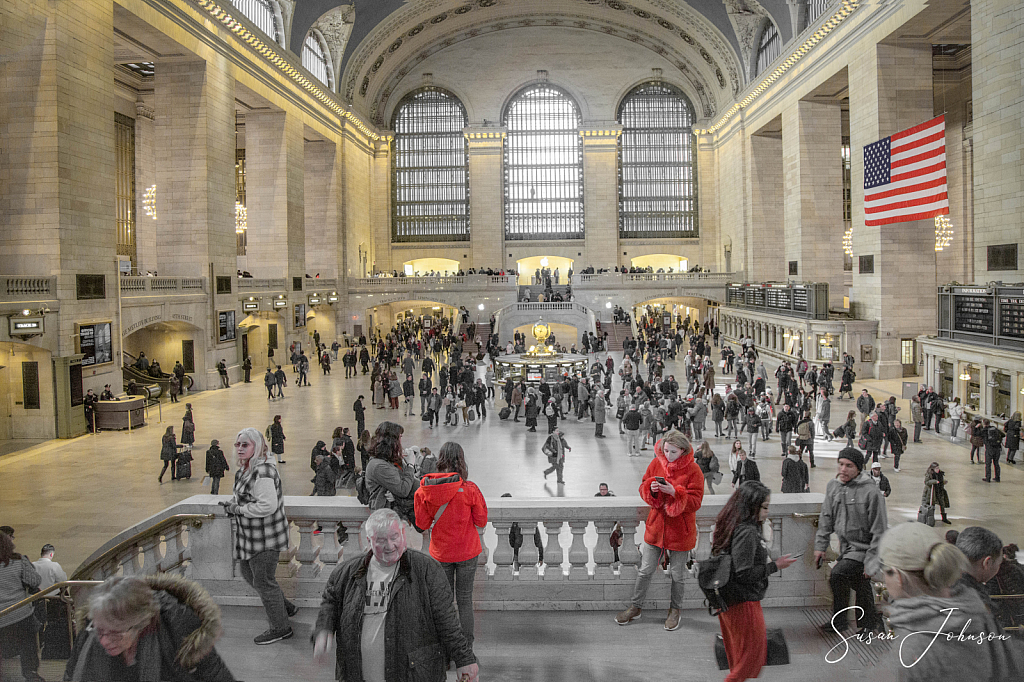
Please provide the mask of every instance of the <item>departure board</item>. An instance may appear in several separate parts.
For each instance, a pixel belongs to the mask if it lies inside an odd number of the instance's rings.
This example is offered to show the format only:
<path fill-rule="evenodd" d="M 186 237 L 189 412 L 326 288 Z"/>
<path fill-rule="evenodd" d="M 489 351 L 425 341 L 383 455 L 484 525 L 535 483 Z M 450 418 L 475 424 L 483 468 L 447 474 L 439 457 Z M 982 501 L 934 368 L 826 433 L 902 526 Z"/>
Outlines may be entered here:
<path fill-rule="evenodd" d="M 1017 338 L 1024 338 L 1024 296 L 1015 296 L 1011 297 L 1003 296 L 999 296 L 999 335 Z"/>
<path fill-rule="evenodd" d="M 799 311 L 807 311 L 808 295 L 807 289 L 803 287 L 793 288 L 793 309 Z"/>
<path fill-rule="evenodd" d="M 817 319 L 828 319 L 828 285 L 824 283 L 803 283 L 799 284 L 771 282 L 762 283 L 730 284 L 727 288 L 726 298 L 727 305 L 760 309 L 764 312 L 784 315 Z"/>
<path fill-rule="evenodd" d="M 786 310 L 790 309 L 790 305 L 791 297 L 789 288 L 771 287 L 766 290 L 766 303 L 768 308 L 773 309 L 781 309 Z"/>
<path fill-rule="evenodd" d="M 994 327 L 994 298 L 990 296 L 970 296 L 956 295 L 954 306 L 954 328 L 958 331 L 992 335 Z"/>

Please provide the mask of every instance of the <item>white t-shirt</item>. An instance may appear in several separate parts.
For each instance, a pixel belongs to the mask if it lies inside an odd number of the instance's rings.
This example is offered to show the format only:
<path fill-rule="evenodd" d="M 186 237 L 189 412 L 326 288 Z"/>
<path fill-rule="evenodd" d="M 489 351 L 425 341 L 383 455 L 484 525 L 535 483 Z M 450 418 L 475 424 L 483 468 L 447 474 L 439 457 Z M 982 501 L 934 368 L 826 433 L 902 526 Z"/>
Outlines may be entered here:
<path fill-rule="evenodd" d="M 390 602 L 392 586 L 399 566 L 398 562 L 389 567 L 382 566 L 375 558 L 371 558 L 368 565 L 367 578 L 367 590 L 364 602 L 364 613 L 361 637 L 362 670 L 364 682 L 385 682 L 386 665 L 385 652 L 385 621 Z"/>

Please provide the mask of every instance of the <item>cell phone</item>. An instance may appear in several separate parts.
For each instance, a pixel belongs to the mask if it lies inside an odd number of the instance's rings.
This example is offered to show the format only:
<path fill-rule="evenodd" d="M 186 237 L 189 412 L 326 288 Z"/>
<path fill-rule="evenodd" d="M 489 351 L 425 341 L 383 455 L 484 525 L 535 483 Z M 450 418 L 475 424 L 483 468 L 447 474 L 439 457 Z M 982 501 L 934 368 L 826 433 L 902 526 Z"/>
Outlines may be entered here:
<path fill-rule="evenodd" d="M 816 568 L 820 569 L 824 560 L 824 556 L 822 556 L 817 559 L 816 564 Z"/>
<path fill-rule="evenodd" d="M 792 559 L 797 559 L 801 557 L 805 554 L 805 550 L 797 553 L 791 554 L 790 557 Z"/>
<path fill-rule="evenodd" d="M 667 482 L 665 478 L 660 476 L 656 476 L 655 479 L 658 483 L 663 484 L 667 484 Z"/>

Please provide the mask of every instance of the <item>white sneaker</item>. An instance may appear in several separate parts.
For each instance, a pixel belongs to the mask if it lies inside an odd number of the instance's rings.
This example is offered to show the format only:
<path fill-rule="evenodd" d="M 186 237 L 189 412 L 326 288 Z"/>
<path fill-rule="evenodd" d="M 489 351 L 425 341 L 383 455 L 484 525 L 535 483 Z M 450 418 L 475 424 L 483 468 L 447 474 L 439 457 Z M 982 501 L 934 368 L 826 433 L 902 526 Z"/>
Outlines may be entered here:
<path fill-rule="evenodd" d="M 900 473 L 900 469 L 895 467 L 893 471 L 897 473 Z"/>

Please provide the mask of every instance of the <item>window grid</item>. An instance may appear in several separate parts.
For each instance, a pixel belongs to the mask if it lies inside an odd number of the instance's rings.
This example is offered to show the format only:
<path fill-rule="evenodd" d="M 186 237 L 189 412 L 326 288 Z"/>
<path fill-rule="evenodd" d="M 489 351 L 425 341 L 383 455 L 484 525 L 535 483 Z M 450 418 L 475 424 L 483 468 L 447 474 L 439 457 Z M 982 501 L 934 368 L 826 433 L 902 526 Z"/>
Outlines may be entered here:
<path fill-rule="evenodd" d="M 244 207 L 246 204 L 246 178 L 245 176 L 246 170 L 245 166 L 246 158 L 245 148 L 240 149 L 236 149 L 235 179 L 236 183 L 236 203 L 240 204 Z M 236 233 L 236 256 L 245 256 L 247 248 L 247 230 L 240 233 Z"/>
<path fill-rule="evenodd" d="M 582 139 L 579 133 L 581 118 L 577 105 L 566 93 L 550 85 L 542 84 L 528 87 L 516 95 L 505 112 L 504 123 L 508 130 L 504 152 L 505 237 L 511 240 L 538 239 L 583 239 L 584 233 Z"/>
<path fill-rule="evenodd" d="M 467 122 L 467 115 L 461 102 L 449 92 L 428 86 L 405 96 L 396 109 L 392 126 L 395 132 L 393 160 L 393 197 L 392 240 L 397 242 L 440 241 L 468 241 L 470 233 L 469 216 L 469 183 L 467 159 L 468 143 L 463 132 Z"/>
<path fill-rule="evenodd" d="M 851 144 L 849 136 L 843 136 L 841 144 L 843 183 L 843 209 L 844 233 L 852 228 L 852 195 Z M 853 271 L 853 256 L 844 252 L 844 271 Z"/>
<path fill-rule="evenodd" d="M 774 24 L 768 20 L 762 33 L 756 61 L 756 74 L 760 74 L 776 59 L 780 56 L 782 44 L 779 34 Z"/>
<path fill-rule="evenodd" d="M 638 86 L 625 97 L 619 109 L 619 121 L 623 128 L 619 141 L 619 237 L 698 237 L 696 172 L 692 128 L 693 117 L 692 108 L 680 91 L 661 83 L 649 83 Z"/>
<path fill-rule="evenodd" d="M 265 33 L 269 37 L 277 43 L 277 36 L 275 14 L 273 5 L 271 0 L 231 0 L 232 4 L 242 12 L 254 25 Z"/>
<path fill-rule="evenodd" d="M 132 272 L 136 271 L 137 265 L 136 225 L 135 214 L 135 121 L 131 118 L 115 112 L 116 198 L 116 251 L 118 255 L 128 256 L 131 262 Z"/>
<path fill-rule="evenodd" d="M 330 86 L 329 79 L 329 73 L 327 57 L 315 35 L 311 32 L 306 35 L 303 46 L 302 53 L 302 64 L 308 71 L 325 85 Z"/>
<path fill-rule="evenodd" d="M 807 7 L 808 14 L 807 23 L 809 25 L 816 21 L 825 11 L 828 7 L 836 2 L 836 0 L 808 0 Z"/>

